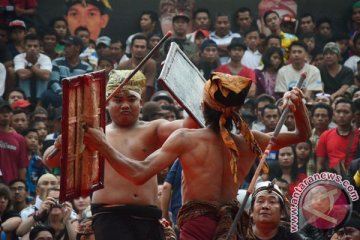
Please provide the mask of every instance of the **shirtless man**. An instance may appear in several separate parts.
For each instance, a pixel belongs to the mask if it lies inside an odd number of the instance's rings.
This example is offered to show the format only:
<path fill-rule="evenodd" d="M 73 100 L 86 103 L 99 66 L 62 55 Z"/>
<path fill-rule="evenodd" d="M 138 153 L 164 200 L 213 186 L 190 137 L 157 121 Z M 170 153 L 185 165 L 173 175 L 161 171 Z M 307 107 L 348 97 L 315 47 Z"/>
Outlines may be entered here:
<path fill-rule="evenodd" d="M 158 219 L 161 218 L 161 210 L 155 207 L 157 200 L 157 180 L 156 176 L 151 177 L 141 185 L 135 184 L 122 176 L 113 168 L 109 162 L 105 162 L 105 171 L 104 188 L 93 193 L 92 201 L 92 213 L 94 216 L 93 225 L 95 232 L 96 240 L 129 239 L 139 240 L 144 239 L 162 239 L 162 231 Z M 141 101 L 141 91 L 145 84 L 145 77 L 139 71 L 121 91 L 112 98 L 108 105 L 108 110 L 111 117 L 112 121 L 106 128 L 106 138 L 108 142 L 111 142 L 112 146 L 130 157 L 142 160 L 161 147 L 161 146 L 170 134 L 177 129 L 183 127 L 194 127 L 197 125 L 191 119 L 168 122 L 167 120 L 161 119 L 148 122 L 139 121 L 139 116 Z M 116 71 L 110 72 L 110 75 L 106 90 L 107 97 L 111 94 L 124 78 L 120 78 Z M 55 159 L 47 159 L 46 164 L 53 167 L 60 164 Z M 48 149 L 44 155 L 45 160 L 48 152 L 52 149 Z"/>
<path fill-rule="evenodd" d="M 174 132 L 167 140 L 162 147 L 144 159 L 142 156 L 136 158 L 142 151 L 122 147 L 125 141 L 129 141 L 119 129 L 108 128 L 106 137 L 99 129 L 88 128 L 85 134 L 84 141 L 89 149 L 98 150 L 106 159 L 108 164 L 112 166 L 111 170 L 114 175 L 121 174 L 127 182 L 130 181 L 137 185 L 143 186 L 157 173 L 179 158 L 183 168 L 183 183 L 182 188 L 183 206 L 179 213 L 180 239 L 214 239 L 215 233 L 226 234 L 228 229 L 216 229 L 217 225 L 222 226 L 217 220 L 217 213 L 221 206 L 228 204 L 236 199 L 237 192 L 244 178 L 247 174 L 255 159 L 259 154 L 259 148 L 264 149 L 271 138 L 271 134 L 249 131 L 247 126 L 242 125 L 242 120 L 236 117 L 235 112 L 243 103 L 252 82 L 239 76 L 232 76 L 216 72 L 205 85 L 203 98 L 204 116 L 206 120 L 207 128 L 201 129 L 180 129 Z M 298 129 L 293 132 L 286 132 L 279 134 L 274 147 L 276 149 L 308 139 L 311 129 L 305 106 L 302 102 L 300 91 L 296 89 L 285 94 L 284 102 L 289 104 L 294 114 Z M 241 135 L 234 135 L 230 133 L 231 118 L 241 126 Z M 142 149 L 138 142 L 137 149 Z M 134 143 L 140 141 L 133 138 Z M 257 149 L 253 151 L 249 149 Z"/>

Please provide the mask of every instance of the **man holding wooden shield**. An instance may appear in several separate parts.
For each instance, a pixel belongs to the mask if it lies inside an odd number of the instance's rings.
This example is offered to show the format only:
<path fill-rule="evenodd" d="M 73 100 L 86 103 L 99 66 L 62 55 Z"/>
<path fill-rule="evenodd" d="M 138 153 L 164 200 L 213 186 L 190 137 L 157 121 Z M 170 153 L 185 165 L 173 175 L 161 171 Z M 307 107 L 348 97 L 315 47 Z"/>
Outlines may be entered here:
<path fill-rule="evenodd" d="M 183 168 L 183 206 L 179 213 L 180 239 L 215 239 L 226 234 L 231 223 L 227 217 L 236 214 L 236 206 L 234 202 L 238 189 L 253 163 L 255 158 L 259 156 L 270 140 L 271 134 L 250 131 L 237 112 L 243 103 L 251 85 L 251 80 L 244 78 L 215 72 L 205 84 L 203 95 L 203 112 L 207 127 L 202 129 L 180 129 L 171 134 L 161 148 L 159 144 L 161 140 L 159 130 L 165 128 L 157 122 L 142 124 L 138 120 L 124 121 L 130 117 L 121 112 L 122 101 L 130 106 L 126 112 L 130 116 L 132 112 L 137 112 L 138 98 L 132 95 L 121 93 L 111 101 L 109 107 L 114 123 L 107 127 L 106 136 L 101 130 L 93 128 L 87 128 L 84 138 L 85 145 L 90 149 L 99 151 L 106 159 L 109 176 L 108 188 L 95 193 L 93 202 L 111 204 L 127 203 L 142 205 L 152 203 L 153 199 L 152 188 L 155 175 L 174 161 L 179 158 Z M 295 89 L 285 94 L 284 102 L 288 104 L 294 113 L 297 128 L 295 132 L 280 133 L 276 140 L 275 149 L 306 140 L 312 133 L 300 90 Z M 242 135 L 235 135 L 230 132 L 233 120 L 236 124 Z M 219 211 L 225 218 L 225 222 L 218 218 Z M 101 192 L 108 194 L 108 196 L 100 196 Z M 115 192 L 108 192 L 111 188 Z M 95 232 L 97 223 L 95 218 Z M 170 132 L 168 127 L 166 135 Z M 128 125 L 124 128 L 125 121 Z M 115 177 L 121 181 L 115 181 Z M 122 193 L 121 189 L 127 190 Z"/>

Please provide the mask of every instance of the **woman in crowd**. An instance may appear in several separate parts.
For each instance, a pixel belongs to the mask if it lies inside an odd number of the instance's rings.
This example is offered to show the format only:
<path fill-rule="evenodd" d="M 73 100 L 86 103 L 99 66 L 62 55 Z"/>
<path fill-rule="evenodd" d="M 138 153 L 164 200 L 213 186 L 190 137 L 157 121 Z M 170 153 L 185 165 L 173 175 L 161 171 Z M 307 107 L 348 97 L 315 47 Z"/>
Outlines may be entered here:
<path fill-rule="evenodd" d="M 265 52 L 262 57 L 262 61 L 264 65 L 262 70 L 255 69 L 256 78 L 256 82 L 257 94 L 258 95 L 265 93 L 277 98 L 279 97 L 275 93 L 275 86 L 277 74 L 279 69 L 283 66 L 284 62 L 284 58 L 283 53 L 281 49 L 276 47 L 269 47 Z"/>

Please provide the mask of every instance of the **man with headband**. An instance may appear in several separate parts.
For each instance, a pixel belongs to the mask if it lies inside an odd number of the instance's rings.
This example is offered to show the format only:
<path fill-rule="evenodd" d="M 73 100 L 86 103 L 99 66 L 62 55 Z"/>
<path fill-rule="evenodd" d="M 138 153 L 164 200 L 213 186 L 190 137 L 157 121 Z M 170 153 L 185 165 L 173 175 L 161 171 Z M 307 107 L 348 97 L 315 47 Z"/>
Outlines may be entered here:
<path fill-rule="evenodd" d="M 225 236 L 232 222 L 232 217 L 236 212 L 236 208 L 233 208 L 238 189 L 255 160 L 261 153 L 261 149 L 265 148 L 271 136 L 263 133 L 250 131 L 237 112 L 243 103 L 246 97 L 251 84 L 251 80 L 237 76 L 233 76 L 221 73 L 213 73 L 210 80 L 206 82 L 204 89 L 203 104 L 203 111 L 207 127 L 203 129 L 179 129 L 170 136 L 161 148 L 142 161 L 136 160 L 135 156 L 124 150 L 120 151 L 107 142 L 102 132 L 93 128 L 88 128 L 83 139 L 88 148 L 98 150 L 106 159 L 113 169 L 127 180 L 139 185 L 143 184 L 163 169 L 179 158 L 183 169 L 183 183 L 182 187 L 183 201 L 183 206 L 179 213 L 178 221 L 180 228 L 180 239 L 214 239 L 215 236 Z M 285 103 L 289 102 L 294 114 L 298 128 L 296 132 L 281 133 L 278 137 L 274 147 L 278 148 L 307 139 L 310 135 L 310 124 L 301 97 L 300 90 L 293 90 L 285 95 Z M 232 121 L 234 120 L 242 135 L 235 135 L 230 133 Z M 217 218 L 219 210 L 226 218 L 222 221 Z M 120 134 L 116 141 L 125 141 Z"/>
<path fill-rule="evenodd" d="M 302 238 L 296 233 L 291 233 L 284 225 L 288 224 L 289 220 L 289 203 L 282 193 L 278 186 L 269 181 L 258 183 L 252 196 L 250 212 L 251 223 L 248 232 L 246 239 L 251 240 L 267 239 L 276 240 L 301 240 Z M 284 224 L 280 224 L 282 220 Z"/>
<path fill-rule="evenodd" d="M 111 162 L 105 162 L 104 179 L 104 188 L 94 192 L 92 198 L 92 213 L 94 217 L 93 224 L 95 235 L 97 240 L 128 239 L 140 240 L 163 239 L 163 231 L 158 220 L 161 218 L 162 214 L 160 209 L 155 206 L 157 202 L 157 176 L 149 178 L 140 185 L 133 182 L 119 174 Z M 109 102 L 107 108 L 112 120 L 110 124 L 106 126 L 106 135 L 99 130 L 98 135 L 96 135 L 97 141 L 106 143 L 106 146 L 123 153 L 132 158 L 143 160 L 158 149 L 159 149 L 171 133 L 182 127 L 197 127 L 197 124 L 191 119 L 179 120 L 170 122 L 164 119 L 160 119 L 149 122 L 140 121 L 139 117 L 141 102 L 141 93 L 145 86 L 145 77 L 141 72 L 137 72 L 125 86 Z M 129 74 L 132 70 L 112 70 L 109 75 L 109 80 L 106 87 L 106 95 L 110 96 Z M 59 164 L 50 159 L 47 164 L 53 166 Z"/>

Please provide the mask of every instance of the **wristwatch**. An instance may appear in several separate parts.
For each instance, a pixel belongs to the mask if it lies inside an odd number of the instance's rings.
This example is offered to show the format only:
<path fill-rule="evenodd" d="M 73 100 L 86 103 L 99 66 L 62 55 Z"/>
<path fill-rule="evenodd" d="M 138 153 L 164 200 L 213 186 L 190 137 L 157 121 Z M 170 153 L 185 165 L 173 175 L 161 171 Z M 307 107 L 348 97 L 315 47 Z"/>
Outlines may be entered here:
<path fill-rule="evenodd" d="M 32 63 L 28 62 L 26 66 L 28 68 L 30 68 L 34 65 Z"/>

